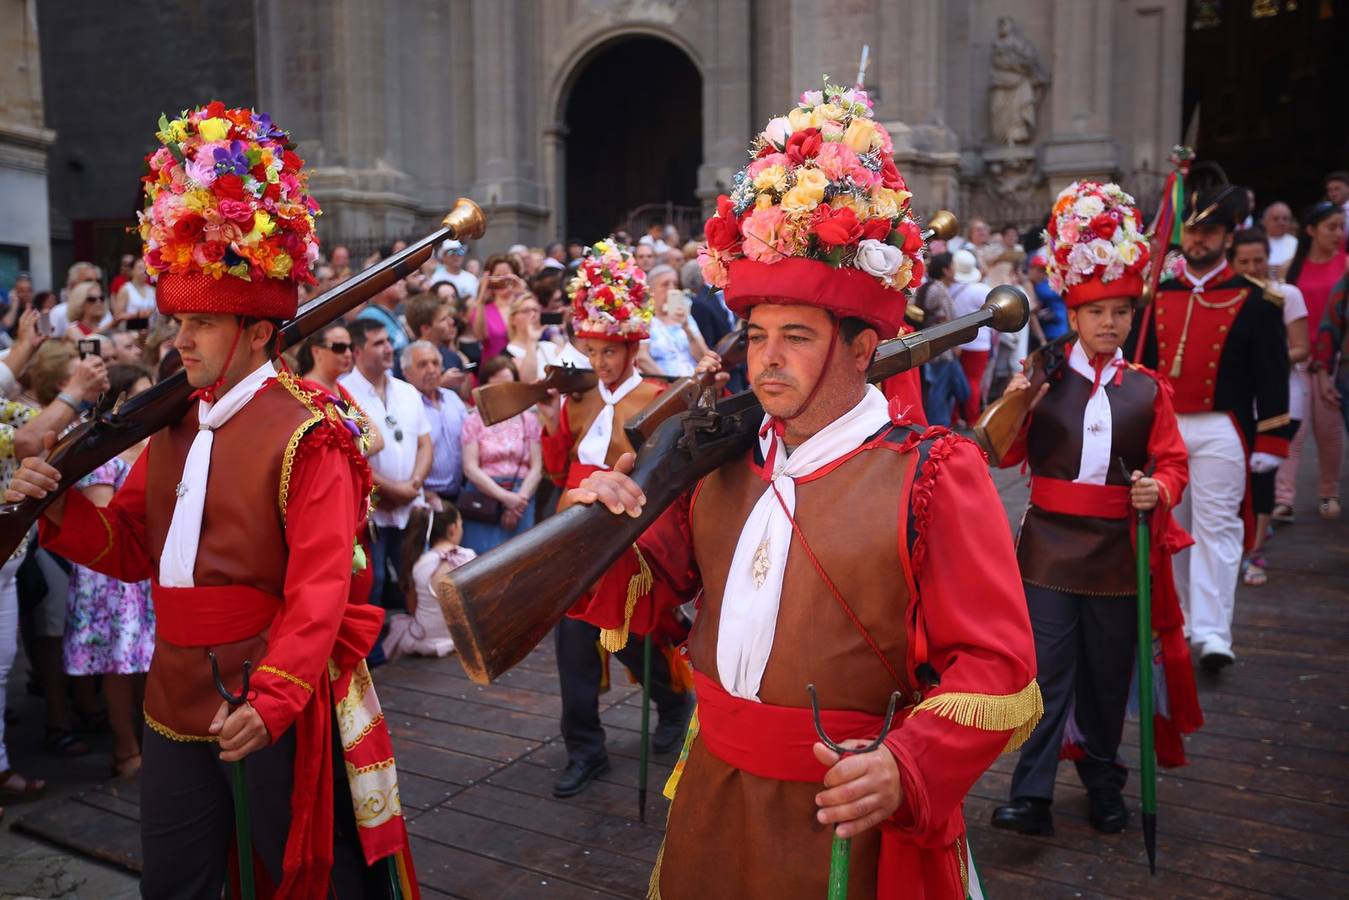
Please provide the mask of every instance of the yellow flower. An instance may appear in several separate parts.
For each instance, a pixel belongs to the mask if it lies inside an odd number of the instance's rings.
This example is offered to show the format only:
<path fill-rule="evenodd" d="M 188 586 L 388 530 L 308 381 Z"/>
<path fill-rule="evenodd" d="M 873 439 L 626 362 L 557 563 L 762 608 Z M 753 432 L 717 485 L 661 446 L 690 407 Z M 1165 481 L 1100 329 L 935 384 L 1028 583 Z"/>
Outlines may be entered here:
<path fill-rule="evenodd" d="M 818 203 L 824 196 L 825 190 L 828 185 L 828 179 L 822 170 L 812 167 L 803 167 L 796 170 L 796 184 L 794 190 L 798 190 Z"/>
<path fill-rule="evenodd" d="M 807 188 L 798 185 L 787 192 L 782 199 L 781 205 L 784 212 L 790 215 L 808 212 L 814 209 L 818 205 L 819 199 Z"/>
<path fill-rule="evenodd" d="M 912 260 L 906 257 L 904 262 L 900 268 L 891 278 L 891 287 L 896 290 L 903 290 L 912 281 Z"/>
<path fill-rule="evenodd" d="M 263 211 L 258 211 L 255 213 L 254 226 L 254 230 L 264 236 L 269 236 L 274 233 L 276 226 L 269 214 Z"/>
<path fill-rule="evenodd" d="M 230 124 L 227 120 L 219 118 L 202 119 L 198 124 L 198 130 L 203 139 L 209 142 L 223 141 L 228 134 Z M 172 127 L 175 123 L 170 123 Z"/>
<path fill-rule="evenodd" d="M 215 204 L 215 200 L 213 196 L 208 190 L 195 190 L 187 191 L 183 196 L 183 202 L 185 207 L 189 210 L 199 213 Z"/>
<path fill-rule="evenodd" d="M 278 253 L 268 259 L 265 269 L 268 276 L 276 278 L 283 278 L 289 275 L 292 268 L 293 262 L 291 256 L 286 253 Z"/>
<path fill-rule="evenodd" d="M 899 192 L 892 189 L 881 187 L 876 190 L 872 197 L 870 208 L 870 216 L 878 218 L 892 219 L 900 215 L 901 208 Z"/>
<path fill-rule="evenodd" d="M 773 206 L 773 199 L 771 194 L 767 193 L 761 193 L 756 196 L 755 209 L 764 209 Z"/>
<path fill-rule="evenodd" d="M 794 132 L 814 127 L 818 127 L 818 121 L 814 110 L 806 110 L 798 107 L 791 110 L 788 114 L 787 118 Z"/>
<path fill-rule="evenodd" d="M 818 122 L 831 121 L 840 121 L 846 115 L 846 111 L 840 106 L 833 102 L 818 105 L 813 109 Z"/>
<path fill-rule="evenodd" d="M 830 208 L 836 211 L 845 208 L 851 209 L 859 219 L 864 219 L 872 215 L 869 211 L 867 204 L 859 200 L 851 194 L 838 194 L 829 201 Z"/>
<path fill-rule="evenodd" d="M 185 119 L 176 119 L 168 123 L 167 131 L 157 132 L 156 136 L 162 143 L 166 144 L 176 142 L 180 143 L 185 140 L 187 136 Z"/>
<path fill-rule="evenodd" d="M 853 118 L 843 136 L 842 142 L 850 149 L 859 154 L 867 152 L 871 147 L 872 141 L 876 134 L 875 125 L 872 120 L 861 118 Z"/>
<path fill-rule="evenodd" d="M 759 191 L 774 190 L 780 193 L 785 190 L 786 168 L 778 163 L 767 167 L 758 173 L 753 180 L 753 185 Z"/>

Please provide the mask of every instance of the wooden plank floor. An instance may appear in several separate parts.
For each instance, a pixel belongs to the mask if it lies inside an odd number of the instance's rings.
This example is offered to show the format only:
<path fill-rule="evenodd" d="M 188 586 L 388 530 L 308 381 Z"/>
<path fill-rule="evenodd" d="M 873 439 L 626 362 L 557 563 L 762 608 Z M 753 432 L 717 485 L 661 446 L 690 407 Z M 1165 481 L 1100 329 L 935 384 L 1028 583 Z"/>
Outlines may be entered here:
<path fill-rule="evenodd" d="M 1085 796 L 1070 765 L 1060 768 L 1054 839 L 1027 838 L 994 831 L 986 825 L 992 809 L 1006 798 L 1014 757 L 1002 757 L 971 791 L 966 811 L 975 858 L 991 898 L 1106 897 L 1328 897 L 1349 895 L 1349 718 L 1343 676 L 1349 660 L 1349 522 L 1321 523 L 1303 501 L 1298 525 L 1282 529 L 1269 549 L 1270 584 L 1239 592 L 1236 622 L 1237 665 L 1219 677 L 1199 680 L 1207 727 L 1188 741 L 1189 767 L 1161 774 L 1160 789 L 1158 875 L 1149 876 L 1138 828 L 1105 838 L 1086 824 Z M 639 694 L 615 663 L 613 688 L 602 700 L 613 769 L 579 796 L 562 802 L 551 797 L 550 786 L 566 760 L 558 730 L 559 700 L 550 640 L 523 663 L 487 689 L 469 682 L 453 658 L 401 660 L 376 671 L 376 684 L 396 741 L 402 790 L 420 879 L 428 897 L 499 898 L 642 897 L 660 842 L 667 805 L 659 793 L 673 758 L 654 758 L 647 825 L 636 821 Z M 101 787 L 22 821 L 18 827 L 132 869 L 140 866 L 134 828 L 138 799 L 134 784 Z M 996 475 L 1010 516 L 1019 517 L 1025 489 L 1013 473 Z M 1126 733 L 1125 759 L 1137 762 L 1137 735 L 1131 723 Z M 1136 809 L 1138 781 L 1131 779 L 1126 791 Z"/>

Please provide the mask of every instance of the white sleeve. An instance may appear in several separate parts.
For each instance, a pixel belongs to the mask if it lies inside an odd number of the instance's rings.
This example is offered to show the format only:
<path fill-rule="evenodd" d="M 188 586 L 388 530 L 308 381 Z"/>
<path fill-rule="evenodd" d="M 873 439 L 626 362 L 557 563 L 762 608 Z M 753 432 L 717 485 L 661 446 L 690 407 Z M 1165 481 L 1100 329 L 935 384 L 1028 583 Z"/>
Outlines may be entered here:
<path fill-rule="evenodd" d="M 1284 321 L 1286 325 L 1298 320 L 1307 318 L 1309 314 L 1305 301 L 1304 295 L 1298 287 L 1288 284 L 1282 284 L 1277 288 L 1284 298 L 1283 315 Z M 1310 326 L 1314 329 L 1319 327 L 1319 323 L 1315 323 Z"/>
<path fill-rule="evenodd" d="M 0 360 L 0 397 L 7 399 L 13 399 L 17 397 L 19 392 L 19 388 L 14 374 L 6 362 Z"/>

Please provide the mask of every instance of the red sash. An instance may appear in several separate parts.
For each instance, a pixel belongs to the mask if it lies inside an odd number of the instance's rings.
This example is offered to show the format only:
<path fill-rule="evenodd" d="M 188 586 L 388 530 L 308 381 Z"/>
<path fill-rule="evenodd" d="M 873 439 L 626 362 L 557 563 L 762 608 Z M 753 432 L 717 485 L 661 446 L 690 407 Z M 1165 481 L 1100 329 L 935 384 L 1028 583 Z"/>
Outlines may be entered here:
<path fill-rule="evenodd" d="M 1120 485 L 1102 485 L 1076 482 L 1039 476 L 1034 476 L 1031 480 L 1030 503 L 1047 512 L 1077 516 L 1116 519 L 1127 518 L 1130 512 L 1129 487 Z"/>
<path fill-rule="evenodd" d="M 165 587 L 154 581 L 152 586 L 158 635 L 172 644 L 182 647 L 210 646 L 237 642 L 253 637 L 268 629 L 280 609 L 281 599 L 258 589 L 243 585 L 236 585 L 178 588 Z"/>

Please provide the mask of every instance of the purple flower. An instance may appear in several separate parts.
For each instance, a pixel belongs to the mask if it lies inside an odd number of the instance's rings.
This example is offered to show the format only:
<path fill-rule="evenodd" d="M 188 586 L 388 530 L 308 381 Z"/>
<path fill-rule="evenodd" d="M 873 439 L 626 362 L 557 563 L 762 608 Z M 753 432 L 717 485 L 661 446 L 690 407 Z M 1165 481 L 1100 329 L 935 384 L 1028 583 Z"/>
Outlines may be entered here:
<path fill-rule="evenodd" d="M 231 174 L 242 176 L 248 174 L 250 168 L 247 159 L 247 145 L 244 141 L 235 140 L 230 143 L 229 149 L 217 147 L 213 150 L 216 171 L 218 175 Z"/>
<path fill-rule="evenodd" d="M 260 140 L 269 139 L 283 141 L 287 138 L 287 133 L 271 122 L 270 114 L 254 112 L 252 118 L 253 124 Z"/>

